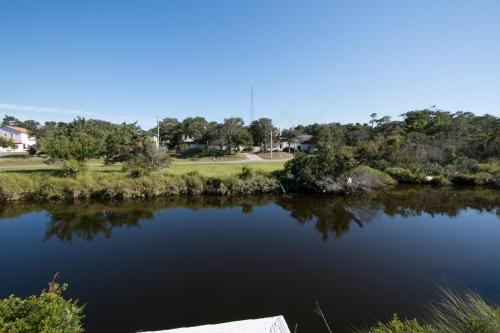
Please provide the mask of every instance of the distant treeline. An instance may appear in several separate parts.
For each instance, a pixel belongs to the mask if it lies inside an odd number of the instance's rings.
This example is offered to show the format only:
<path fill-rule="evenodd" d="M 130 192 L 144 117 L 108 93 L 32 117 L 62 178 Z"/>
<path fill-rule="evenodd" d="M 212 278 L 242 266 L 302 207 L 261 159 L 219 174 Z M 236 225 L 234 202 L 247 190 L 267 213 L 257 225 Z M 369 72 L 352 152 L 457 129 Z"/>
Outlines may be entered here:
<path fill-rule="evenodd" d="M 270 136 L 273 132 L 274 142 L 292 140 L 300 134 L 309 134 L 314 136 L 314 141 L 320 148 L 330 145 L 336 149 L 346 149 L 362 162 L 379 167 L 385 164 L 411 164 L 436 163 L 443 165 L 459 162 L 463 164 L 474 163 L 471 159 L 482 161 L 500 156 L 500 118 L 492 115 L 477 116 L 469 112 L 452 112 L 430 109 L 412 111 L 402 114 L 402 120 L 392 120 L 388 116 L 379 117 L 374 112 L 367 123 L 345 124 L 340 123 L 301 125 L 279 131 L 267 117 L 252 122 L 247 127 L 241 118 L 227 118 L 222 123 L 210 122 L 202 117 L 190 117 L 180 121 L 174 118 L 166 118 L 160 121 L 160 141 L 171 148 L 179 148 L 187 136 L 196 143 L 206 143 L 210 145 L 243 146 L 270 144 Z M 40 146 L 38 150 L 43 150 L 43 144 L 51 137 L 63 128 L 74 126 L 75 122 L 45 122 L 43 125 L 33 120 L 19 120 L 11 116 L 5 116 L 1 124 L 28 128 L 37 138 Z M 104 137 L 122 126 L 99 120 L 86 120 L 87 127 L 92 127 L 91 134 L 96 137 Z M 143 132 L 156 133 L 156 128 Z M 143 131 L 138 126 L 136 131 Z"/>
<path fill-rule="evenodd" d="M 358 170 L 353 174 L 363 182 L 356 184 L 353 189 L 379 187 L 390 182 L 386 174 L 401 183 L 422 183 L 441 184 L 450 182 L 468 184 L 500 184 L 500 118 L 492 115 L 478 116 L 469 112 L 453 112 L 431 109 L 406 112 L 401 115 L 401 120 L 392 120 L 387 116 L 379 117 L 374 112 L 367 123 L 345 124 L 338 123 L 301 125 L 279 131 L 268 118 L 262 118 L 246 125 L 241 118 L 228 118 L 221 123 L 208 121 L 202 117 L 190 117 L 180 121 L 174 118 L 166 118 L 159 122 L 159 143 L 172 150 L 186 149 L 185 141 L 221 148 L 228 152 L 255 145 L 269 146 L 272 137 L 273 143 L 284 141 L 291 143 L 300 135 L 307 134 L 313 136 L 311 142 L 319 149 L 312 155 L 299 154 L 286 165 L 280 179 L 293 190 L 309 190 L 325 192 L 343 192 L 346 187 L 352 187 L 353 170 Z M 91 158 L 104 158 L 107 163 L 123 162 L 134 168 L 152 169 L 169 165 L 165 158 L 155 153 L 154 145 L 157 128 L 144 130 L 135 124 L 114 124 L 99 120 L 87 120 L 79 118 L 69 123 L 59 122 L 47 122 L 42 125 L 32 120 L 21 121 L 11 116 L 5 116 L 2 124 L 24 127 L 30 130 L 37 138 L 37 151 L 46 153 L 52 158 L 62 160 L 75 160 L 82 163 Z"/>

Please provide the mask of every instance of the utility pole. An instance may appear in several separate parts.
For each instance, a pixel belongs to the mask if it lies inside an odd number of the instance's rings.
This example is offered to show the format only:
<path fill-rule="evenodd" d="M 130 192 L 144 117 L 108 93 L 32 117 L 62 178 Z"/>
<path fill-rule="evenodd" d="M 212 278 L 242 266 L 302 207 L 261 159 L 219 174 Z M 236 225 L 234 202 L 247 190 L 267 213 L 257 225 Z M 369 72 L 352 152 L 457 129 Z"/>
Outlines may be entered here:
<path fill-rule="evenodd" d="M 157 147 L 159 151 L 160 148 L 160 135 L 159 122 L 159 118 L 157 115 Z"/>

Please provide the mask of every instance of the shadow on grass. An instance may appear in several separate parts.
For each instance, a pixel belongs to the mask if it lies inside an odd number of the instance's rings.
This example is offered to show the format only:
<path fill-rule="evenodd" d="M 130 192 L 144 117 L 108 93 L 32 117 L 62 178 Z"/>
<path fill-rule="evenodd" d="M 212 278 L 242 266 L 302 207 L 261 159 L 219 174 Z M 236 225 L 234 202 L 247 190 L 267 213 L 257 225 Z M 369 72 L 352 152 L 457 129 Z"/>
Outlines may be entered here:
<path fill-rule="evenodd" d="M 8 170 L 4 170 L 0 171 L 0 174 L 36 174 L 54 176 L 59 176 L 63 177 L 62 170 L 60 169 L 54 168 L 50 168 L 42 169 L 44 168 L 40 169 L 24 169 Z M 118 173 L 122 172 L 121 170 L 111 169 L 92 169 L 88 172 L 91 173 L 103 173 L 107 174 L 112 173 Z"/>
<path fill-rule="evenodd" d="M 48 175 L 57 176 L 61 174 L 61 170 L 57 169 L 30 169 L 22 170 L 24 169 L 20 169 L 16 170 L 10 170 L 0 171 L 0 173 L 9 174 L 44 174 Z"/>

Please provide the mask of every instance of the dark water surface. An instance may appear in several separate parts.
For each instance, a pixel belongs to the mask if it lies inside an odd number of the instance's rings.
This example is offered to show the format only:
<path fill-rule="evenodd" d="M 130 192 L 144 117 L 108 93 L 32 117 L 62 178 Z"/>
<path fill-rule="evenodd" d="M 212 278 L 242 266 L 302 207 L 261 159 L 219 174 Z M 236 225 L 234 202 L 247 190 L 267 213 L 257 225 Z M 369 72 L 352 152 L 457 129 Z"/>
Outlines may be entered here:
<path fill-rule="evenodd" d="M 0 207 L 0 299 L 12 293 L 23 296 L 39 292 L 57 271 L 61 273 L 60 280 L 71 284 L 67 294 L 86 304 L 86 332 L 132 332 L 237 320 L 283 314 L 291 328 L 297 323 L 300 332 L 326 332 L 313 310 L 317 300 L 337 333 L 387 318 L 395 312 L 408 316 L 422 315 L 426 303 L 436 297 L 436 283 L 445 283 L 456 289 L 470 288 L 490 301 L 500 303 L 500 191 L 421 188 L 399 189 L 352 198 L 310 196 L 280 197 L 186 197 L 157 200 L 108 203 L 86 202 L 75 204 L 57 202 L 41 204 L 6 204 Z"/>

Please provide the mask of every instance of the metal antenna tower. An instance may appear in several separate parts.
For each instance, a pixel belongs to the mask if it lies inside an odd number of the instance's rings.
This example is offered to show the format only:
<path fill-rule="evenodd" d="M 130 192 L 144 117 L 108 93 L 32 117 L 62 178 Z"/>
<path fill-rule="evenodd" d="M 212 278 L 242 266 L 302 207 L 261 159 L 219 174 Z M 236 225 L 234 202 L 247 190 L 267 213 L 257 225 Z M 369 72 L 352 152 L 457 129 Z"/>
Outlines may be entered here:
<path fill-rule="evenodd" d="M 254 110 L 253 93 L 253 86 L 252 84 L 250 91 L 250 122 L 251 124 L 254 120 Z"/>

